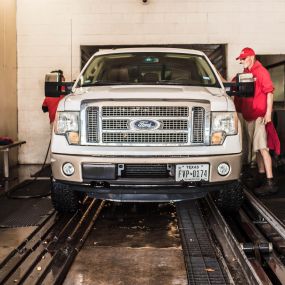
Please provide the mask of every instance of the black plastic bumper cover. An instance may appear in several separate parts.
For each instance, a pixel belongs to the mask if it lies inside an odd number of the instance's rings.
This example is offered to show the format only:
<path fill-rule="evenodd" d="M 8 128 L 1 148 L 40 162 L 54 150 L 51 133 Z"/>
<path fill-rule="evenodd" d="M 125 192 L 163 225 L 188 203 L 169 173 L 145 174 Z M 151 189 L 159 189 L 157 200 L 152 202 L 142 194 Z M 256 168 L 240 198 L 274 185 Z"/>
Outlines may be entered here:
<path fill-rule="evenodd" d="M 91 187 L 90 185 L 74 184 L 69 184 L 72 190 L 77 191 L 85 192 L 88 196 L 97 198 L 98 199 L 131 202 L 161 202 L 176 201 L 198 199 L 206 196 L 208 192 L 214 191 L 218 191 L 230 187 L 232 183 L 236 183 L 236 181 L 232 181 L 225 184 L 212 184 L 201 186 L 202 187 L 196 186 L 178 186 L 148 185 L 142 186 L 126 185 L 122 186 L 118 185 L 112 185 L 109 187 Z"/>

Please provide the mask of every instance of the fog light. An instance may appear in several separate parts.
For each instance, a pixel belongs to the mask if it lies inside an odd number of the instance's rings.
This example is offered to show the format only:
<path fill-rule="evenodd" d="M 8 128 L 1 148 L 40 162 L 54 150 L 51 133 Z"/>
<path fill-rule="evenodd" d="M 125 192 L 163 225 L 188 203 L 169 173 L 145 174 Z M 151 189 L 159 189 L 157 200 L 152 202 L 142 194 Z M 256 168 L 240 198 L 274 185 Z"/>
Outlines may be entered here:
<path fill-rule="evenodd" d="M 65 163 L 62 168 L 64 174 L 68 176 L 74 175 L 72 174 L 76 171 L 75 170 L 74 166 L 70 163 Z"/>
<path fill-rule="evenodd" d="M 221 176 L 225 176 L 229 173 L 230 169 L 230 166 L 226 163 L 221 163 L 220 165 L 219 163 L 218 169 L 217 167 L 218 172 Z"/>

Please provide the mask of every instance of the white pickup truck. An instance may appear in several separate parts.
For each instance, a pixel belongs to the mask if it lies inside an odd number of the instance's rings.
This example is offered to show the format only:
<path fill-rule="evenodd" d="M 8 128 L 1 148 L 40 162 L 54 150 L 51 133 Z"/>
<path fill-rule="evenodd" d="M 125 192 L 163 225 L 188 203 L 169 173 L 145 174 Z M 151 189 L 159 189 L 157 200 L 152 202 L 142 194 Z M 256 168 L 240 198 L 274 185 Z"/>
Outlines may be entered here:
<path fill-rule="evenodd" d="M 63 98 L 58 106 L 52 139 L 51 149 L 52 155 L 51 160 L 53 183 L 51 196 L 55 208 L 60 212 L 76 211 L 83 192 L 95 198 L 117 201 L 177 201 L 187 199 L 196 199 L 204 196 L 210 191 L 216 191 L 216 200 L 224 209 L 233 210 L 240 208 L 242 200 L 242 188 L 239 182 L 242 150 L 241 128 L 232 99 L 228 95 L 215 68 L 204 53 L 194 50 L 170 48 L 130 48 L 98 51 L 86 64 L 73 86 L 71 94 Z"/>

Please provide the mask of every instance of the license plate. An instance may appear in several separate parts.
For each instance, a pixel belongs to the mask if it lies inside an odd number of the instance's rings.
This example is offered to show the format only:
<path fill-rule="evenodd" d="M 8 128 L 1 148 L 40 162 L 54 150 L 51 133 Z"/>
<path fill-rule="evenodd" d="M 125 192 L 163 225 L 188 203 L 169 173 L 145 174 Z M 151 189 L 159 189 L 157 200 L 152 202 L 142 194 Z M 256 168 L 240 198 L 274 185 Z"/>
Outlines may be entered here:
<path fill-rule="evenodd" d="M 176 165 L 176 181 L 202 181 L 200 180 L 208 181 L 209 177 L 209 164 L 178 164 L 180 165 Z"/>

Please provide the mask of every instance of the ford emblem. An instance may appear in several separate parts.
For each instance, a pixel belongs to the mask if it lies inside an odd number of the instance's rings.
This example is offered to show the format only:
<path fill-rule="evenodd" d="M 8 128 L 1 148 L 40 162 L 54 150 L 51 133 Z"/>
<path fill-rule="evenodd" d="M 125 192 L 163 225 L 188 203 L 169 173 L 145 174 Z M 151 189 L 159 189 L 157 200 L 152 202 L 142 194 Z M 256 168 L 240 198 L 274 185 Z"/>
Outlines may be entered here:
<path fill-rule="evenodd" d="M 137 130 L 153 130 L 159 128 L 160 124 L 158 121 L 154 120 L 137 120 L 132 122 L 131 123 L 131 128 Z"/>

